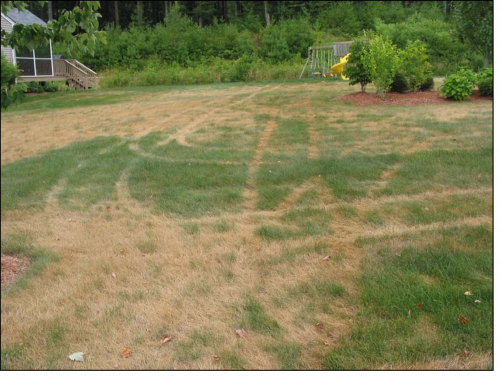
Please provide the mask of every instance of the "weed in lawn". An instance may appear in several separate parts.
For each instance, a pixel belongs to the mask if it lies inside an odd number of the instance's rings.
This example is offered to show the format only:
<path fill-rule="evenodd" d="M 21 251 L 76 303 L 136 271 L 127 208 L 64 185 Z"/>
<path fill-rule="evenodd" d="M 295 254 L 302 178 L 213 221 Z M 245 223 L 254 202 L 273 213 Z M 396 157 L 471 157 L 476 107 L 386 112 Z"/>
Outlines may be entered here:
<path fill-rule="evenodd" d="M 263 334 L 267 334 L 273 336 L 278 336 L 283 332 L 277 321 L 270 317 L 265 311 L 263 307 L 259 301 L 254 298 L 250 297 L 246 301 L 243 306 L 243 312 L 244 310 L 243 318 L 241 322 L 241 326 L 250 330 Z"/>

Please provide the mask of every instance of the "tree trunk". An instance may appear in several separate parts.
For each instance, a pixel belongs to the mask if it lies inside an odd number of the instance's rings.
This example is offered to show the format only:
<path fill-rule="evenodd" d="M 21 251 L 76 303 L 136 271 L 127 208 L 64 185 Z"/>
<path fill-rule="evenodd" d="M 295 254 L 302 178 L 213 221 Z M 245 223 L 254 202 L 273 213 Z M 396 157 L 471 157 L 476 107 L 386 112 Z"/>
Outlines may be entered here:
<path fill-rule="evenodd" d="M 366 85 L 365 84 L 361 84 L 361 92 L 363 92 L 363 94 L 366 90 Z"/>
<path fill-rule="evenodd" d="M 447 2 L 448 3 L 447 1 L 443 1 L 444 13 L 445 15 L 448 14 L 448 6 Z"/>
<path fill-rule="evenodd" d="M 165 11 L 165 17 L 163 18 L 168 19 L 169 11 L 169 3 L 168 1 L 164 1 Z"/>
<path fill-rule="evenodd" d="M 264 8 L 265 16 L 266 26 L 269 26 L 270 24 L 270 16 L 268 12 L 268 1 L 264 1 Z"/>
<path fill-rule="evenodd" d="M 485 67 L 488 68 L 489 66 L 490 60 L 490 56 L 489 52 L 487 52 L 484 57 Z"/>
<path fill-rule="evenodd" d="M 48 21 L 52 21 L 53 19 L 53 1 L 47 1 L 48 9 Z"/>
<path fill-rule="evenodd" d="M 144 1 L 137 1 L 137 9 L 138 21 L 139 25 L 142 25 L 144 20 Z"/>
<path fill-rule="evenodd" d="M 118 27 L 120 26 L 119 13 L 119 4 L 118 6 L 119 1 L 114 1 L 114 12 L 115 26 Z"/>

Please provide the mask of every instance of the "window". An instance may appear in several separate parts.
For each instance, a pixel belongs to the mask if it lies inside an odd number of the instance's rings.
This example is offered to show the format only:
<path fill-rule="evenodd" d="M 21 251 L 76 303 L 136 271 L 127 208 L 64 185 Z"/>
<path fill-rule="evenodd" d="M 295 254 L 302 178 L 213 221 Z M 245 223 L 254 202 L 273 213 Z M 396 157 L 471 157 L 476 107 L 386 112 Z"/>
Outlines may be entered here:
<path fill-rule="evenodd" d="M 53 76 L 53 67 L 51 55 L 52 49 L 51 44 L 38 48 L 34 50 L 30 50 L 25 48 L 20 48 L 16 49 L 16 59 L 17 67 L 22 71 L 20 76 Z"/>

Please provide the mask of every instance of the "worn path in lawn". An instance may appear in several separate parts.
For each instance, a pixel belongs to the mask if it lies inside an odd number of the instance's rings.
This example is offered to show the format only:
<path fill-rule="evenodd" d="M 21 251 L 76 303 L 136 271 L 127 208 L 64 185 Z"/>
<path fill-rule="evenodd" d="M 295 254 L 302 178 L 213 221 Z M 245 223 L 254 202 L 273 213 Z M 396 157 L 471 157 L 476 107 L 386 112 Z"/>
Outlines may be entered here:
<path fill-rule="evenodd" d="M 454 103 L 409 107 L 357 107 L 336 97 L 355 91 L 342 81 L 303 82 L 143 88 L 51 94 L 30 98 L 28 102 L 2 113 L 2 254 L 29 258 L 31 265 L 18 282 L 2 292 L 2 368 L 29 369 L 246 369 L 491 368 L 492 287 L 491 246 L 492 189 L 492 102 Z M 85 363 L 70 362 L 67 356 L 80 350 L 85 353 Z M 128 359 L 119 355 L 126 346 L 133 351 Z M 173 338 L 163 346 L 159 342 L 166 333 Z M 237 336 L 235 329 L 245 329 L 246 337 Z M 462 314 L 469 323 L 457 321 Z"/>

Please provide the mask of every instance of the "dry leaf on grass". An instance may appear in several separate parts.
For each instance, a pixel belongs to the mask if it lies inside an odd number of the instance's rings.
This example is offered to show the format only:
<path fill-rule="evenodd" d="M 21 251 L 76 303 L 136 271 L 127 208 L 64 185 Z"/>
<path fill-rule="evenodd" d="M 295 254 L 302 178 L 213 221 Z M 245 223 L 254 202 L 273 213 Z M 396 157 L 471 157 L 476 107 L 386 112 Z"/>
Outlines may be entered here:
<path fill-rule="evenodd" d="M 326 341 L 325 341 L 322 343 L 326 346 L 330 346 L 330 343 Z"/>
<path fill-rule="evenodd" d="M 462 315 L 460 315 L 458 320 L 460 324 L 468 324 L 469 322 L 467 318 L 466 318 Z"/>
<path fill-rule="evenodd" d="M 423 302 L 419 302 L 416 306 L 418 307 L 416 308 L 421 308 L 423 306 Z"/>
<path fill-rule="evenodd" d="M 117 277 L 117 275 L 113 272 L 112 271 L 111 275 L 115 280 Z"/>
<path fill-rule="evenodd" d="M 214 356 L 213 357 L 214 362 L 215 361 L 219 361 L 220 359 L 220 357 L 216 355 Z"/>
<path fill-rule="evenodd" d="M 467 357 L 470 353 L 468 350 L 464 350 L 463 354 L 465 354 L 463 355 Z"/>
<path fill-rule="evenodd" d="M 243 329 L 238 329 L 235 331 L 237 335 L 243 338 L 247 336 L 247 332 Z"/>
<path fill-rule="evenodd" d="M 476 304 L 480 304 L 481 302 L 482 301 L 478 299 L 476 300 L 475 301 Z"/>
<path fill-rule="evenodd" d="M 315 326 L 315 327 L 320 329 L 324 327 L 325 326 L 321 323 L 317 323 Z"/>
<path fill-rule="evenodd" d="M 325 261 L 326 261 L 331 259 L 331 255 L 329 255 L 323 258 L 321 259 Z"/>
<path fill-rule="evenodd" d="M 111 210 L 111 206 L 107 206 L 106 208 L 109 212 Z"/>
<path fill-rule="evenodd" d="M 408 317 L 411 317 L 412 313 L 410 309 L 408 312 Z"/>
<path fill-rule="evenodd" d="M 463 294 L 466 296 L 471 296 L 472 294 L 472 292 L 471 291 L 467 291 Z"/>
<path fill-rule="evenodd" d="M 163 345 L 168 342 L 171 341 L 172 337 L 170 335 L 166 334 L 165 334 L 160 341 L 160 344 Z"/>
<path fill-rule="evenodd" d="M 131 356 L 132 355 L 132 351 L 127 347 L 126 347 L 122 350 L 121 355 L 122 358 L 127 358 Z"/>

